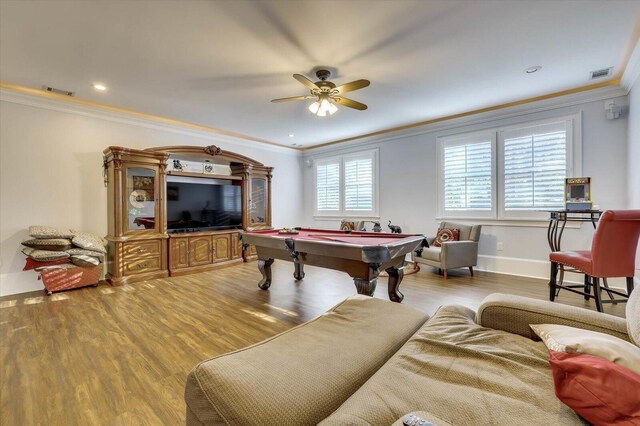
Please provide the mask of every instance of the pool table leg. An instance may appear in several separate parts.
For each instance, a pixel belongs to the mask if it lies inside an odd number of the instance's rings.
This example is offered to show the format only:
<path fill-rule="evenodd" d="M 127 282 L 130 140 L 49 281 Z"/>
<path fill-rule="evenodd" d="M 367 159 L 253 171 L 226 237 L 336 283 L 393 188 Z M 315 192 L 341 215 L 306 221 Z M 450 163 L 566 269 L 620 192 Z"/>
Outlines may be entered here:
<path fill-rule="evenodd" d="M 388 292 L 390 300 L 397 303 L 401 303 L 404 297 L 404 295 L 399 291 L 399 287 L 404 275 L 404 267 L 402 266 L 400 267 L 392 267 L 385 269 L 389 276 L 388 281 Z"/>
<path fill-rule="evenodd" d="M 294 260 L 294 273 L 293 275 L 295 280 L 301 280 L 303 279 L 305 275 L 304 270 L 304 264 L 297 260 Z"/>
<path fill-rule="evenodd" d="M 258 260 L 258 267 L 263 276 L 263 278 L 258 285 L 261 289 L 265 290 L 269 288 L 271 284 L 272 278 L 271 266 L 275 260 L 273 258 L 269 258 L 265 260 L 261 259 Z"/>
<path fill-rule="evenodd" d="M 380 264 L 369 264 L 369 270 L 367 278 L 354 277 L 354 283 L 357 289 L 357 293 L 369 296 L 373 296 L 377 285 L 377 278 L 379 274 L 380 270 L 379 271 Z"/>

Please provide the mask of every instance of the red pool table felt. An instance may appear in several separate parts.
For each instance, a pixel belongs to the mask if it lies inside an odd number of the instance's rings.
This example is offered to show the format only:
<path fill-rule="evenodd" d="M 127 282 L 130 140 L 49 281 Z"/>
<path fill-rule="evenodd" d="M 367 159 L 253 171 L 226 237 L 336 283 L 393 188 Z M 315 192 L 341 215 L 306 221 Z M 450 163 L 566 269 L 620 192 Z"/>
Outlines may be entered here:
<path fill-rule="evenodd" d="M 411 237 L 415 235 L 386 233 L 380 232 L 370 232 L 354 231 L 348 232 L 337 230 L 302 228 L 295 234 L 279 234 L 280 229 L 253 231 L 249 232 L 252 234 L 266 235 L 278 238 L 287 239 L 299 239 L 323 241 L 331 241 L 361 246 L 378 246 L 399 241 L 404 238 Z"/>

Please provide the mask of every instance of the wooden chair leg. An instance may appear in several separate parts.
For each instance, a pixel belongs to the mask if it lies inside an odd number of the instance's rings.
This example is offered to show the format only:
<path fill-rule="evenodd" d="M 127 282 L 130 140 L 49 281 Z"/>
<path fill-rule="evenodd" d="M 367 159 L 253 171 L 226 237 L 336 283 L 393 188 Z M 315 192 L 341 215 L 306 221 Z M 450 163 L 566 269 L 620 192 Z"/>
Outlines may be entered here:
<path fill-rule="evenodd" d="M 549 296 L 549 300 L 553 302 L 555 300 L 556 294 L 556 278 L 558 270 L 558 264 L 554 262 L 551 262 L 550 280 L 549 285 L 550 289 Z"/>
<path fill-rule="evenodd" d="M 443 273 L 445 281 L 448 277 L 448 273 L 447 269 L 443 269 Z"/>
<path fill-rule="evenodd" d="M 601 294 L 600 279 L 597 277 L 592 277 L 593 281 L 594 293 L 593 297 L 594 297 L 596 305 L 598 312 L 603 312 L 603 306 L 601 298 Z"/>
<path fill-rule="evenodd" d="M 470 274 L 473 278 L 474 274 L 473 267 L 471 266 L 469 268 Z"/>
<path fill-rule="evenodd" d="M 591 278 L 589 275 L 585 274 L 584 279 L 584 293 L 585 293 L 584 298 L 586 301 L 590 300 L 591 286 Z"/>
<path fill-rule="evenodd" d="M 626 277 L 627 296 L 628 297 L 629 297 L 634 289 L 634 277 Z"/>

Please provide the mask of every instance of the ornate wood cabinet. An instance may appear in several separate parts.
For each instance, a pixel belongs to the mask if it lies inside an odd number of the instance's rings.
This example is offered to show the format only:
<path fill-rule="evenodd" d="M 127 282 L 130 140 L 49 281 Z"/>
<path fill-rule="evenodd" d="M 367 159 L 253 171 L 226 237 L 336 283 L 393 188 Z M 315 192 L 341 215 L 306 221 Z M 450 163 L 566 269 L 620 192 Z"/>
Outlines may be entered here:
<path fill-rule="evenodd" d="M 107 280 L 115 286 L 130 282 L 203 271 L 233 264 L 256 257 L 249 247 L 243 248 L 238 230 L 169 233 L 167 229 L 166 202 L 167 174 L 199 179 L 227 179 L 232 184 L 242 186 L 242 227 L 247 230 L 271 228 L 271 168 L 247 157 L 223 150 L 217 147 L 174 146 L 137 150 L 120 147 L 110 147 L 104 151 L 104 171 L 108 197 L 108 243 Z M 167 163 L 176 158 L 201 159 L 226 167 L 232 174 L 222 175 L 186 173 L 167 171 Z"/>

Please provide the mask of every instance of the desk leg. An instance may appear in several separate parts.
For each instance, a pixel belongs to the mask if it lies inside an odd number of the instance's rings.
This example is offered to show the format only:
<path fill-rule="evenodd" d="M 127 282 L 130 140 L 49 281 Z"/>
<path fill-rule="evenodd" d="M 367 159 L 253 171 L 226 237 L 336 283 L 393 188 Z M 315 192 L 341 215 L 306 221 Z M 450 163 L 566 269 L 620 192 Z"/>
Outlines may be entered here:
<path fill-rule="evenodd" d="M 404 295 L 399 291 L 399 287 L 404 275 L 404 265 L 399 267 L 392 267 L 385 269 L 389 276 L 388 281 L 388 292 L 390 300 L 397 303 L 401 303 L 404 297 Z"/>
<path fill-rule="evenodd" d="M 373 296 L 377 285 L 377 279 L 380 271 L 379 269 L 380 265 L 373 263 L 369 265 L 369 273 L 367 278 L 354 277 L 354 283 L 357 289 L 357 293 L 369 296 Z"/>
<path fill-rule="evenodd" d="M 259 259 L 258 262 L 258 267 L 263 276 L 263 278 L 258 285 L 261 289 L 265 290 L 269 288 L 271 284 L 272 278 L 271 266 L 275 260 L 273 258 L 269 258 L 265 260 Z"/>

